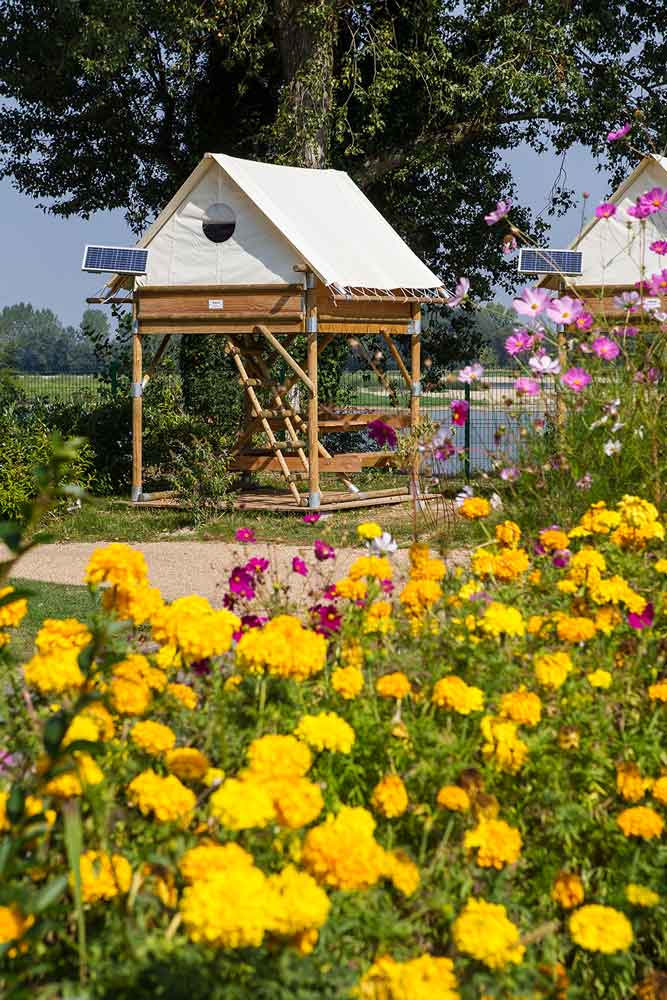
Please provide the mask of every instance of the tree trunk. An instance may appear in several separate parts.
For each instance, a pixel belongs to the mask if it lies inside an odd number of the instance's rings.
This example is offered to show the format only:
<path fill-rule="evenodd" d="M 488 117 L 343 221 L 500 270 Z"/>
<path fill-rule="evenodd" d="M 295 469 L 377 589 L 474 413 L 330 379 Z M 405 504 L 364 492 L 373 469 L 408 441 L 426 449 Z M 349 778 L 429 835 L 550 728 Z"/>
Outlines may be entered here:
<path fill-rule="evenodd" d="M 275 125 L 276 153 L 281 160 L 292 165 L 319 168 L 327 166 L 330 156 L 330 145 L 334 99 L 334 47 L 337 23 L 334 0 L 274 0 L 279 46 L 283 69 L 284 85 Z"/>

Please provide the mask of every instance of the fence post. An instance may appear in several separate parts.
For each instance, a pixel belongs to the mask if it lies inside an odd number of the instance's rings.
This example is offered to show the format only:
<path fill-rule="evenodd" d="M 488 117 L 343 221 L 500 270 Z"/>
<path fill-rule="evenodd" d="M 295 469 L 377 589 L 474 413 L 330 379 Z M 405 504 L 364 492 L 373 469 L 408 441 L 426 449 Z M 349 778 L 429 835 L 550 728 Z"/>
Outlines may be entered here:
<path fill-rule="evenodd" d="M 468 409 L 467 418 L 464 427 L 464 448 L 465 452 L 464 463 L 464 474 L 466 481 L 470 481 L 471 473 L 470 448 L 471 440 L 471 425 L 472 415 L 470 382 L 464 383 L 464 397 L 465 401 L 468 405 Z"/>

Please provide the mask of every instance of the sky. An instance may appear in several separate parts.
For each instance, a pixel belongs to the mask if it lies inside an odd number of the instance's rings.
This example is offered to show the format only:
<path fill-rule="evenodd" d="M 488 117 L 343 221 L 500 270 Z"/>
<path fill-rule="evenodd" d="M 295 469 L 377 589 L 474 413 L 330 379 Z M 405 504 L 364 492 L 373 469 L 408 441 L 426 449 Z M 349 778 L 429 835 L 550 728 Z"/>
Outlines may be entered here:
<path fill-rule="evenodd" d="M 0 308 L 23 301 L 32 303 L 35 307 L 52 309 L 65 324 L 78 325 L 86 305 L 85 297 L 96 295 L 104 285 L 104 276 L 83 273 L 80 269 L 85 243 L 131 247 L 136 240 L 125 223 L 122 211 L 97 213 L 88 220 L 75 218 L 64 219 L 44 213 L 32 199 L 14 190 L 9 180 L 0 180 L 0 241 L 2 265 L 0 280 Z M 508 158 L 517 182 L 518 200 L 538 213 L 546 206 L 550 190 L 559 172 L 561 158 L 549 153 L 538 154 L 524 146 L 512 151 Z M 589 211 L 609 193 L 606 174 L 596 172 L 596 163 L 583 147 L 574 147 L 566 156 L 564 167 L 569 185 L 579 192 L 589 191 Z M 581 219 L 581 203 L 564 217 L 553 220 L 549 245 L 554 248 L 565 248 L 579 231 Z M 501 294 L 498 299 L 506 302 L 508 297 Z"/>

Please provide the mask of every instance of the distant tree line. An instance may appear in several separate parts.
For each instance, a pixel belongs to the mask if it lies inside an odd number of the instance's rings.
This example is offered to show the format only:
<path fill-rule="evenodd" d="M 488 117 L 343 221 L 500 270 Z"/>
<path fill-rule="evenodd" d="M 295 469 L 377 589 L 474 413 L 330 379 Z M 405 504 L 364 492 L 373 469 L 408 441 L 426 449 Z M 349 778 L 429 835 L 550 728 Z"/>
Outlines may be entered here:
<path fill-rule="evenodd" d="M 86 309 L 79 326 L 64 325 L 51 309 L 37 309 L 31 304 L 19 303 L 0 310 L 0 367 L 26 373 L 93 373 L 98 371 L 100 362 L 96 344 L 110 340 L 110 330 L 107 316 L 100 310 Z"/>

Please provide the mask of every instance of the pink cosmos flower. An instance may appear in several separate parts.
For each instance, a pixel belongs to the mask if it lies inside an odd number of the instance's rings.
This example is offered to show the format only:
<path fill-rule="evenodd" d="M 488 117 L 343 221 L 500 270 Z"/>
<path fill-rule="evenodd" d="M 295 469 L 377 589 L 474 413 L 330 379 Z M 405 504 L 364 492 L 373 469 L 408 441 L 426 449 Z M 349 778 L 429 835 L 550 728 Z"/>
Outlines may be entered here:
<path fill-rule="evenodd" d="M 523 376 L 516 379 L 514 383 L 514 389 L 518 395 L 535 396 L 539 394 L 540 390 L 540 383 L 534 379 Z"/>
<path fill-rule="evenodd" d="M 629 625 L 633 628 L 639 630 L 651 627 L 655 618 L 653 604 L 649 601 L 641 613 L 632 612 L 628 613 L 627 620 Z"/>
<path fill-rule="evenodd" d="M 651 210 L 646 205 L 642 204 L 641 200 L 638 198 L 636 204 L 626 209 L 626 213 L 631 217 L 640 220 L 646 218 L 651 214 Z"/>
<path fill-rule="evenodd" d="M 612 332 L 619 336 L 630 337 L 636 337 L 639 333 L 639 328 L 635 326 L 628 325 L 623 327 L 618 328 L 614 328 Z"/>
<path fill-rule="evenodd" d="M 609 202 L 603 202 L 596 207 L 595 214 L 597 218 L 610 218 L 616 213 L 617 209 L 616 204 Z"/>
<path fill-rule="evenodd" d="M 442 444 L 434 448 L 433 455 L 436 461 L 445 461 L 452 457 L 456 453 L 456 449 L 451 441 L 447 439 L 443 439 Z"/>
<path fill-rule="evenodd" d="M 308 568 L 304 560 L 303 560 L 298 557 L 294 557 L 292 561 L 292 571 L 304 577 L 308 575 Z"/>
<path fill-rule="evenodd" d="M 503 239 L 502 249 L 501 247 L 503 255 L 508 255 L 513 252 L 517 249 L 518 245 L 516 238 L 513 235 L 509 234 Z"/>
<path fill-rule="evenodd" d="M 520 475 L 520 469 L 515 466 L 504 467 L 500 472 L 500 477 L 502 480 L 511 482 L 517 480 Z"/>
<path fill-rule="evenodd" d="M 323 561 L 335 558 L 335 549 L 330 545 L 322 540 L 319 539 L 314 542 L 313 547 L 315 556 L 319 561 Z"/>
<path fill-rule="evenodd" d="M 328 636 L 339 631 L 341 627 L 342 617 L 334 605 L 316 605 L 310 610 L 317 623 L 315 627 L 315 631 L 323 635 Z"/>
<path fill-rule="evenodd" d="M 389 579 L 383 579 L 380 583 L 380 587 L 382 592 L 386 594 L 390 594 L 394 592 L 395 587 L 393 582 Z"/>
<path fill-rule="evenodd" d="M 590 374 L 583 369 L 579 368 L 572 368 L 561 376 L 561 380 L 564 385 L 573 391 L 578 393 L 588 386 L 592 380 Z"/>
<path fill-rule="evenodd" d="M 482 378 L 484 371 L 483 365 L 476 363 L 465 367 L 459 371 L 458 376 L 459 381 L 469 384 Z"/>
<path fill-rule="evenodd" d="M 332 585 L 327 586 L 323 592 L 323 596 L 325 600 L 330 601 L 336 600 L 338 595 L 335 584 L 330 584 Z"/>
<path fill-rule="evenodd" d="M 520 297 L 514 299 L 513 304 L 515 311 L 521 315 L 530 315 L 534 316 L 538 315 L 546 308 L 547 304 L 550 300 L 549 293 L 546 289 L 526 287 L 523 290 Z"/>
<path fill-rule="evenodd" d="M 372 438 L 379 447 L 383 447 L 386 445 L 390 448 L 396 448 L 397 444 L 397 438 L 396 431 L 389 424 L 379 419 L 370 422 L 367 426 L 368 432 Z"/>
<path fill-rule="evenodd" d="M 574 322 L 575 327 L 579 330 L 585 332 L 591 329 L 594 323 L 594 318 L 592 314 L 586 311 L 582 311 L 577 317 Z"/>
<path fill-rule="evenodd" d="M 513 333 L 505 341 L 505 349 L 510 356 L 514 356 L 526 350 L 532 349 L 534 341 L 533 337 L 528 330 L 522 329 L 515 329 Z"/>
<path fill-rule="evenodd" d="M 648 290 L 652 295 L 659 296 L 667 294 L 667 268 L 654 274 L 650 278 L 648 284 Z"/>
<path fill-rule="evenodd" d="M 639 292 L 633 290 L 623 292 L 619 295 L 614 296 L 613 301 L 616 306 L 620 309 L 626 309 L 631 312 L 635 312 L 640 298 Z"/>
<path fill-rule="evenodd" d="M 255 595 L 252 575 L 243 567 L 237 566 L 232 571 L 229 578 L 229 589 L 231 594 L 251 600 Z"/>
<path fill-rule="evenodd" d="M 653 242 L 649 245 L 649 249 L 653 252 L 661 256 L 667 254 L 667 241 L 662 240 L 658 240 Z"/>
<path fill-rule="evenodd" d="M 450 307 L 453 308 L 459 305 L 466 297 L 470 288 L 470 280 L 464 277 L 460 277 L 455 289 L 455 294 L 445 300 L 445 304 Z"/>
<path fill-rule="evenodd" d="M 532 371 L 537 375 L 552 375 L 557 374 L 560 370 L 560 364 L 557 358 L 552 358 L 546 354 L 539 354 L 533 356 L 529 359 L 528 364 Z"/>
<path fill-rule="evenodd" d="M 270 564 L 268 559 L 260 557 L 252 557 L 247 563 L 244 569 L 251 574 L 264 574 L 268 569 Z"/>
<path fill-rule="evenodd" d="M 587 491 L 591 488 L 592 484 L 592 477 L 590 473 L 586 472 L 575 484 L 578 489 Z"/>
<path fill-rule="evenodd" d="M 564 297 L 553 299 L 546 309 L 546 313 L 549 319 L 556 324 L 568 325 L 574 322 L 576 319 L 584 310 L 581 300 L 572 298 L 571 296 L 562 296 Z"/>
<path fill-rule="evenodd" d="M 571 557 L 571 551 L 568 549 L 558 549 L 553 551 L 552 560 L 552 564 L 557 568 L 564 568 L 569 564 Z"/>
<path fill-rule="evenodd" d="M 248 614 L 241 617 L 241 629 L 233 633 L 233 639 L 237 642 L 240 640 L 244 633 L 254 628 L 260 628 L 269 620 L 267 616 L 252 614 Z"/>
<path fill-rule="evenodd" d="M 593 341 L 592 346 L 593 352 L 599 357 L 604 360 L 610 361 L 615 359 L 620 354 L 620 346 L 613 340 L 604 336 L 600 336 Z"/>
<path fill-rule="evenodd" d="M 505 217 L 512 207 L 512 198 L 508 198 L 497 202 L 496 208 L 484 216 L 485 223 L 490 226 L 495 224 Z"/>
<path fill-rule="evenodd" d="M 665 210 L 667 207 L 667 192 L 659 187 L 655 187 L 640 197 L 640 203 L 647 208 L 650 214 Z"/>
<path fill-rule="evenodd" d="M 238 529 L 235 533 L 235 540 L 242 543 L 252 543 L 256 542 L 255 530 L 243 527 Z"/>
<path fill-rule="evenodd" d="M 619 140 L 623 138 L 629 134 L 632 128 L 631 123 L 625 123 L 621 128 L 611 131 L 607 134 L 607 141 L 611 142 Z"/>
<path fill-rule="evenodd" d="M 463 400 L 455 400 L 450 403 L 450 408 L 452 420 L 453 423 L 458 426 L 464 426 L 467 422 L 469 410 L 469 404 Z"/>
<path fill-rule="evenodd" d="M 303 517 L 303 522 L 309 524 L 316 523 L 320 520 L 321 514 L 318 512 L 308 512 Z"/>

